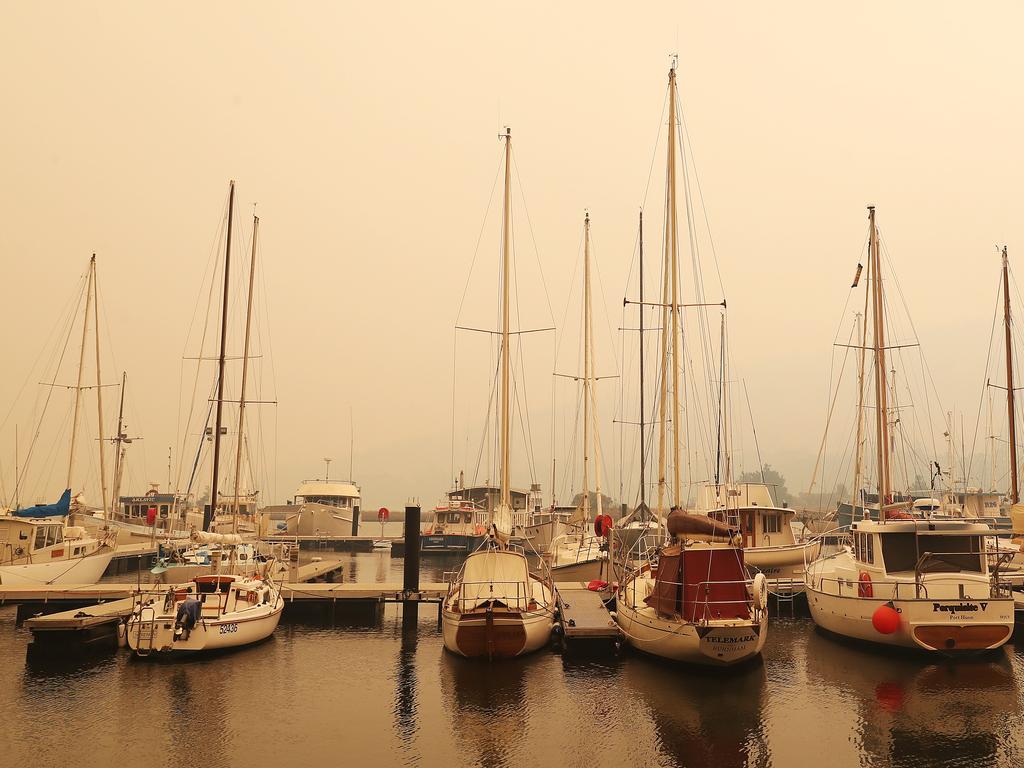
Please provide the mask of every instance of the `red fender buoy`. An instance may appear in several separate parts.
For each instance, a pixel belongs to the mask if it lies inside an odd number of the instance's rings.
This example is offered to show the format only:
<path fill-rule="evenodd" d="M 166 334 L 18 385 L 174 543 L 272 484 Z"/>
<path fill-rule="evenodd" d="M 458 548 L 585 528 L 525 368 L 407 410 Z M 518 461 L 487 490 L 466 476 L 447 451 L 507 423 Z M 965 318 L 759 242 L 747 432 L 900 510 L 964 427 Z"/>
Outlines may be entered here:
<path fill-rule="evenodd" d="M 888 635 L 892 634 L 898 630 L 900 625 L 900 616 L 891 602 L 880 606 L 875 610 L 872 616 L 872 623 L 875 630 L 882 634 Z"/>

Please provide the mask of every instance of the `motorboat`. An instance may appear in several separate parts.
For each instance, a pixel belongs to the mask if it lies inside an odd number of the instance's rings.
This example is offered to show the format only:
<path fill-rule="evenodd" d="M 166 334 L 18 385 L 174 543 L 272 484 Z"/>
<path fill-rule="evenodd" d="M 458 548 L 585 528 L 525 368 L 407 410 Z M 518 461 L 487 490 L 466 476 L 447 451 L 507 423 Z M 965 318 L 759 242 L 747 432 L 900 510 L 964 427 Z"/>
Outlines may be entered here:
<path fill-rule="evenodd" d="M 962 520 L 886 520 L 881 522 L 865 519 L 851 525 L 852 544 L 809 565 L 805 578 L 809 609 L 816 624 L 832 633 L 877 644 L 904 647 L 945 654 L 983 651 L 1001 647 L 1011 636 L 1014 625 L 1014 601 L 1008 586 L 991 570 L 985 541 L 992 530 L 982 523 Z"/>
<path fill-rule="evenodd" d="M 38 517 L 0 516 L 0 586 L 37 586 L 59 584 L 95 584 L 100 580 L 116 553 L 111 539 L 90 537 L 83 528 L 65 525 L 61 518 L 49 517 Z"/>

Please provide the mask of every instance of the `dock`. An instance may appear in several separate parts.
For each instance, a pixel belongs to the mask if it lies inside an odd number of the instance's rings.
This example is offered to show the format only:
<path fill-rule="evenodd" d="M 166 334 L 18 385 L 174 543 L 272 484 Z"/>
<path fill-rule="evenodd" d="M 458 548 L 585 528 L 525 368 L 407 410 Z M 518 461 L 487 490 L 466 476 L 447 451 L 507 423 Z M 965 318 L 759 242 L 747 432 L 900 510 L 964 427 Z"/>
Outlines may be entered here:
<path fill-rule="evenodd" d="M 368 552 L 374 552 L 373 543 L 378 540 L 386 540 L 391 542 L 391 554 L 401 557 L 405 554 L 406 542 L 403 536 L 328 535 L 301 535 L 279 534 L 261 536 L 260 541 L 271 543 L 288 543 L 297 544 L 302 551 Z"/>
<path fill-rule="evenodd" d="M 567 644 L 576 641 L 604 641 L 615 642 L 620 639 L 621 633 L 607 606 L 603 593 L 590 590 L 585 582 L 560 582 L 555 585 L 562 637 Z"/>

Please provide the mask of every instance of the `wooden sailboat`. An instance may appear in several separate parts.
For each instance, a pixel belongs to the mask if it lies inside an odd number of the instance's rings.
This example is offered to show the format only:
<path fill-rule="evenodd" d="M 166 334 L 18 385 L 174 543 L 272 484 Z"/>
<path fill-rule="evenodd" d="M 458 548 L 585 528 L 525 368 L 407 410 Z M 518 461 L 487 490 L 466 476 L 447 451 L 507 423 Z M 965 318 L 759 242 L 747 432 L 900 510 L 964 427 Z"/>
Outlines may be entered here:
<path fill-rule="evenodd" d="M 811 616 L 817 625 L 833 633 L 858 640 L 948 654 L 981 651 L 1001 647 L 1011 636 L 1014 624 L 1012 597 L 991 572 L 986 549 L 989 526 L 961 519 L 915 518 L 906 511 L 907 503 L 895 503 L 890 468 L 890 431 L 886 358 L 885 309 L 879 239 L 874 206 L 869 206 L 869 253 L 870 311 L 873 329 L 872 339 L 878 520 L 865 516 L 849 525 L 854 545 L 814 561 L 807 569 L 805 580 Z M 867 341 L 867 325 L 862 340 Z"/>
<path fill-rule="evenodd" d="M 500 365 L 500 497 L 490 516 L 486 540 L 480 549 L 470 554 L 450 585 L 442 606 L 443 643 L 448 651 L 465 657 L 495 659 L 515 657 L 542 648 L 550 639 L 555 605 L 551 578 L 531 573 L 525 554 L 509 547 L 514 523 L 510 484 L 510 343 L 511 197 L 511 132 L 507 128 L 504 137 L 504 203 L 502 233 L 502 315 Z"/>
<path fill-rule="evenodd" d="M 714 666 L 734 665 L 759 655 L 766 641 L 768 624 L 766 579 L 758 573 L 751 590 L 744 566 L 743 551 L 733 530 L 702 515 L 690 515 L 682 510 L 680 387 L 680 291 L 676 192 L 677 106 L 676 74 L 674 65 L 669 72 L 669 122 L 666 185 L 666 218 L 663 269 L 661 343 L 658 503 L 656 509 L 659 521 L 665 518 L 671 543 L 660 547 L 650 560 L 626 568 L 617 599 L 616 620 L 628 643 L 638 650 L 675 661 Z M 669 450 L 673 459 L 671 494 L 666 480 Z M 669 447 L 668 420 L 674 425 Z M 670 498 L 673 507 L 666 515 L 666 501 Z"/>

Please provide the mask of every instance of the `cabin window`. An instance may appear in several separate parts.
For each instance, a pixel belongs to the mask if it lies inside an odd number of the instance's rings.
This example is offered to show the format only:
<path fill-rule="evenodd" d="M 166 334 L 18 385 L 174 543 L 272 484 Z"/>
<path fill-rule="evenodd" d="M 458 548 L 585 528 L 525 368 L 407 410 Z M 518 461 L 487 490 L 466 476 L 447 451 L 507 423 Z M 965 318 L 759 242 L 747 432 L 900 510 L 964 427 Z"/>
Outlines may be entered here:
<path fill-rule="evenodd" d="M 472 513 L 468 512 L 464 513 L 463 514 L 463 522 L 469 525 L 472 521 Z"/>
<path fill-rule="evenodd" d="M 33 548 L 37 550 L 46 547 L 46 527 L 40 526 L 35 529 L 35 538 Z"/>
<path fill-rule="evenodd" d="M 763 531 L 766 534 L 776 534 L 781 532 L 781 517 L 777 514 L 767 514 L 762 517 Z"/>
<path fill-rule="evenodd" d="M 165 504 L 161 504 L 159 508 L 160 514 L 161 516 L 166 517 L 169 511 L 169 505 Z"/>
<path fill-rule="evenodd" d="M 62 526 L 51 526 L 51 533 L 53 537 L 53 543 L 61 543 L 63 540 L 63 530 Z M 48 538 L 49 541 L 49 535 Z"/>

